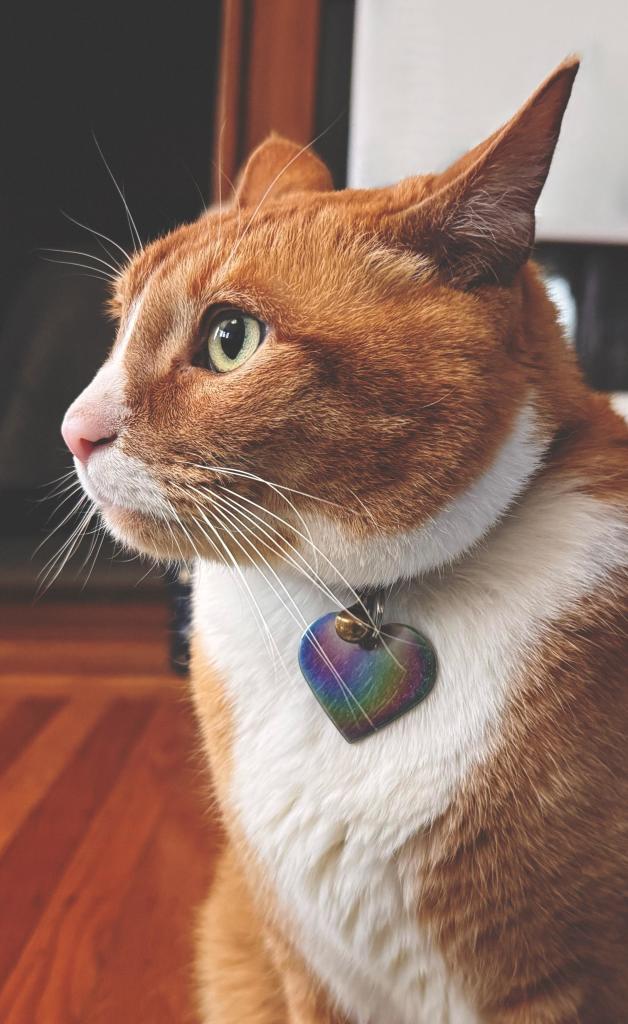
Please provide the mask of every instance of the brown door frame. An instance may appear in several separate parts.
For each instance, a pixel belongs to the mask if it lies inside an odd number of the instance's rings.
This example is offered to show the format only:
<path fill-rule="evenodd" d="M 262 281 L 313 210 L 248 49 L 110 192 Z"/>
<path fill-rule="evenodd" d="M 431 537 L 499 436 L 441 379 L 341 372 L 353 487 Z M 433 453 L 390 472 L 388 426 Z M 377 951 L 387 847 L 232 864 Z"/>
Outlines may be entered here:
<path fill-rule="evenodd" d="M 316 102 L 321 0 L 222 0 L 222 17 L 219 80 L 215 126 L 215 160 L 212 182 L 213 199 L 227 195 L 246 155 L 272 130 L 303 144 L 312 141 L 315 132 Z"/>

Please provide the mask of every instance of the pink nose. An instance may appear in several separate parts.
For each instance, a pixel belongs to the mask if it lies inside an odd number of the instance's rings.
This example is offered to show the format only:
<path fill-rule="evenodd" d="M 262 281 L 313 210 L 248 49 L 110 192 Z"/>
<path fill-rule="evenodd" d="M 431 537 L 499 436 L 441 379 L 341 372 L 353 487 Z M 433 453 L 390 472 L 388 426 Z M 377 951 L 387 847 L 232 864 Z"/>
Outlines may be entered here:
<path fill-rule="evenodd" d="M 111 432 L 111 424 L 107 424 L 100 416 L 88 413 L 83 413 L 70 409 L 64 418 L 61 430 L 62 435 L 67 446 L 73 455 L 83 463 L 87 463 L 89 457 L 95 448 L 111 443 L 116 439 L 116 434 Z"/>

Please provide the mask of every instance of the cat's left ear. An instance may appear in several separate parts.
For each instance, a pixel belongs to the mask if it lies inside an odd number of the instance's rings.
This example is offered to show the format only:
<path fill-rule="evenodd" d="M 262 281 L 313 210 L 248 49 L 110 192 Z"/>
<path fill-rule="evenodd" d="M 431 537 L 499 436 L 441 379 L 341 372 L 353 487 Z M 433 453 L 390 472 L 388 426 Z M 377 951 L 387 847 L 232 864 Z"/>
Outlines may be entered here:
<path fill-rule="evenodd" d="M 412 203 L 412 179 L 398 185 L 400 199 L 408 197 L 408 207 L 384 219 L 386 227 L 399 240 L 433 256 L 447 280 L 456 286 L 467 287 L 486 282 L 507 283 L 528 258 L 534 241 L 536 204 L 547 176 L 559 134 L 562 120 L 579 64 L 578 59 L 572 58 L 560 64 L 508 123 L 434 179 L 433 192 L 421 200 L 421 180 L 417 178 L 417 200 Z"/>
<path fill-rule="evenodd" d="M 334 188 L 331 174 L 326 166 L 311 150 L 273 133 L 253 151 L 241 172 L 236 185 L 236 197 L 243 206 L 255 205 L 266 196 L 275 199 L 290 193 L 309 191 L 328 191 Z"/>

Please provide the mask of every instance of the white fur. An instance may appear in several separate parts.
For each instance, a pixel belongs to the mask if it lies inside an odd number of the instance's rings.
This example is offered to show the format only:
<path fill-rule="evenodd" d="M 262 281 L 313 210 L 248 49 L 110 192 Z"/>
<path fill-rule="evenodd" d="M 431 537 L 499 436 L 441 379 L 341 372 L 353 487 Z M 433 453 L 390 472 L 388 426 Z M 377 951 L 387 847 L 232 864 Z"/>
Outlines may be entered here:
<path fill-rule="evenodd" d="M 130 308 L 125 322 L 123 331 L 117 340 L 109 361 L 111 363 L 121 364 L 134 331 L 143 305 L 146 293 L 146 288 L 143 293 L 133 302 Z"/>
<path fill-rule="evenodd" d="M 614 410 L 628 422 L 628 392 L 617 392 L 610 396 L 611 403 Z"/>
<path fill-rule="evenodd" d="M 142 461 L 121 451 L 116 442 L 92 453 L 86 467 L 76 457 L 74 461 L 78 478 L 89 497 L 99 505 L 112 505 L 161 518 L 168 518 L 169 505 L 161 490 L 158 482 Z"/>
<path fill-rule="evenodd" d="M 322 550 L 340 573 L 355 587 L 392 583 L 401 578 L 411 579 L 456 560 L 483 537 L 499 517 L 523 491 L 540 464 L 547 446 L 547 440 L 538 422 L 533 406 L 530 401 L 523 406 L 517 416 L 512 432 L 489 467 L 465 492 L 455 499 L 428 523 L 412 531 L 377 536 L 367 544 L 322 516 L 306 517 L 313 542 Z M 338 578 L 322 561 L 319 565 L 319 574 L 331 581 Z"/>
<path fill-rule="evenodd" d="M 98 416 L 110 423 L 110 428 L 112 435 L 127 413 L 124 393 L 125 389 L 124 357 L 140 313 L 143 301 L 141 297 L 132 304 L 123 329 L 109 357 L 86 388 L 82 391 L 72 404 L 67 414 L 69 416 L 86 414 Z"/>
<path fill-rule="evenodd" d="M 387 620 L 406 622 L 424 631 L 437 648 L 440 666 L 436 686 L 425 702 L 378 734 L 354 745 L 347 744 L 328 720 L 298 671 L 297 654 L 301 629 L 255 570 L 245 570 L 246 580 L 260 606 L 286 666 L 273 665 L 257 622 L 236 577 L 224 567 L 200 563 L 195 588 L 195 624 L 206 652 L 226 683 L 235 723 L 231 801 L 249 842 L 268 872 L 302 954 L 355 1024 L 479 1024 L 480 1018 L 464 998 L 430 938 L 417 924 L 417 878 L 398 851 L 446 808 L 471 770 L 494 750 L 504 709 L 513 693 L 529 648 L 541 640 L 549 623 L 605 580 L 610 570 L 627 559 L 627 530 L 617 511 L 578 491 L 577 484 L 562 480 L 536 484 L 481 544 L 448 571 L 405 584 L 387 605 Z M 305 623 L 330 610 L 331 603 L 308 582 L 285 574 L 282 578 Z M 469 493 L 448 512 L 447 535 L 468 537 Z M 513 482 L 522 476 L 515 469 L 529 464 L 526 438 L 508 448 Z M 424 565 L 421 534 L 400 541 L 416 563 Z M 361 562 L 374 567 L 380 581 L 381 555 L 366 549 Z M 493 495 L 501 488 L 490 472 L 483 479 Z M 428 564 L 433 556 L 433 535 L 424 534 Z M 471 506 L 480 500 L 476 486 Z"/>
<path fill-rule="evenodd" d="M 104 447 L 93 451 L 85 466 L 75 457 L 74 462 L 78 478 L 89 497 L 99 505 L 113 505 L 161 518 L 168 518 L 168 503 L 162 493 L 157 480 L 142 461 L 123 452 L 116 441 Z M 103 421 L 104 435 L 114 435 L 122 428 L 128 413 L 125 397 L 125 381 L 124 356 L 141 312 L 143 296 L 132 304 L 123 329 L 110 356 L 89 384 L 73 403 L 67 415 L 92 416 Z"/>

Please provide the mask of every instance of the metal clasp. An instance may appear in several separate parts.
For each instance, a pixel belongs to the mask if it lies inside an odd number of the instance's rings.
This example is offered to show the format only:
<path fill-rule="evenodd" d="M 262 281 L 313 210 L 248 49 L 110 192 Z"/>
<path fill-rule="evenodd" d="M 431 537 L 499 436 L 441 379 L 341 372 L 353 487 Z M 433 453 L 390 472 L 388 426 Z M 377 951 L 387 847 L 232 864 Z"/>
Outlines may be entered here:
<path fill-rule="evenodd" d="M 381 588 L 360 595 L 360 601 L 336 615 L 335 624 L 336 631 L 339 637 L 346 642 L 357 643 L 364 648 L 371 649 L 377 646 L 379 642 L 384 612 L 384 598 Z"/>

